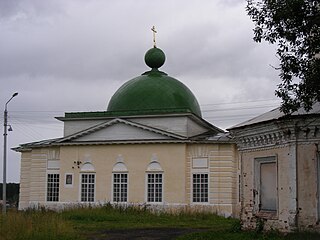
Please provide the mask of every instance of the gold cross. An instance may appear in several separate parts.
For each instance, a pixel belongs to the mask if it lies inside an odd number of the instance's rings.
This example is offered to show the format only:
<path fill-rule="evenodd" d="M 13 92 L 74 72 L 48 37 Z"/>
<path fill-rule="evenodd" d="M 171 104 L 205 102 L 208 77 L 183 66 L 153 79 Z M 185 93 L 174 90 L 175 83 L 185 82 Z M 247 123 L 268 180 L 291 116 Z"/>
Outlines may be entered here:
<path fill-rule="evenodd" d="M 154 25 L 151 29 L 153 32 L 153 39 L 154 47 L 156 47 L 156 35 L 155 35 L 157 32 L 155 28 L 155 27 Z"/>

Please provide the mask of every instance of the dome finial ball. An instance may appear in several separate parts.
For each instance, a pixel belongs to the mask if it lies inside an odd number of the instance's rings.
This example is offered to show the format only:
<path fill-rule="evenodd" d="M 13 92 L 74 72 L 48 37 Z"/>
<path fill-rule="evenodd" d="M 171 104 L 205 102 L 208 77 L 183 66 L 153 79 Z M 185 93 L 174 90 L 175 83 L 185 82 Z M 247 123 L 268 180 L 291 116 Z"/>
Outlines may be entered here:
<path fill-rule="evenodd" d="M 150 68 L 155 69 L 159 68 L 164 64 L 165 60 L 165 56 L 164 52 L 160 49 L 156 47 L 155 47 L 148 50 L 145 55 L 145 62 Z"/>

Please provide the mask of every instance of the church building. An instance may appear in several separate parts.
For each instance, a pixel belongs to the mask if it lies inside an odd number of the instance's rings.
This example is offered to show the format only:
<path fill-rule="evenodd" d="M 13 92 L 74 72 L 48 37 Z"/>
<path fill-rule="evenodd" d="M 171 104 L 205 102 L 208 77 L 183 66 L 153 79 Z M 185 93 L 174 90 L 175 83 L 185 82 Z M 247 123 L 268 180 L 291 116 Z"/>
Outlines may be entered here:
<path fill-rule="evenodd" d="M 145 53 L 145 62 L 151 69 L 125 83 L 113 94 L 106 111 L 78 112 L 67 112 L 64 116 L 56 118 L 64 123 L 64 133 L 61 138 L 45 140 L 20 145 L 15 151 L 21 152 L 21 172 L 19 209 L 41 206 L 57 209 L 79 204 L 101 204 L 108 203 L 145 205 L 159 209 L 193 209 L 213 212 L 226 216 L 239 216 L 240 206 L 238 189 L 240 172 L 236 145 L 227 133 L 203 119 L 197 99 L 194 95 L 183 83 L 159 70 L 165 61 L 165 53 L 155 46 Z"/>

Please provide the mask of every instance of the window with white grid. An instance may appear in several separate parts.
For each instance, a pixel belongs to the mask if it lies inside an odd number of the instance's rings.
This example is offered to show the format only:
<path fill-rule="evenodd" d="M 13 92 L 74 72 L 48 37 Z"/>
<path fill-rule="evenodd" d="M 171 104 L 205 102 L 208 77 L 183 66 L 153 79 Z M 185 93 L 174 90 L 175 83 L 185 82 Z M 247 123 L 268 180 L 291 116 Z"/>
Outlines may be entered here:
<path fill-rule="evenodd" d="M 206 173 L 197 173 L 193 174 L 193 192 L 192 201 L 196 203 L 199 202 L 208 202 L 208 193 L 209 189 L 208 182 L 208 174 Z"/>
<path fill-rule="evenodd" d="M 147 176 L 147 202 L 162 202 L 163 178 L 163 177 L 162 173 L 148 173 Z"/>
<path fill-rule="evenodd" d="M 47 177 L 47 201 L 54 202 L 60 201 L 59 200 L 59 174 L 48 174 Z"/>
<path fill-rule="evenodd" d="M 81 201 L 84 202 L 94 202 L 95 184 L 95 174 L 88 174 L 85 173 L 81 174 Z"/>
<path fill-rule="evenodd" d="M 113 173 L 113 201 L 116 202 L 127 202 L 128 181 L 128 174 L 126 173 Z"/>

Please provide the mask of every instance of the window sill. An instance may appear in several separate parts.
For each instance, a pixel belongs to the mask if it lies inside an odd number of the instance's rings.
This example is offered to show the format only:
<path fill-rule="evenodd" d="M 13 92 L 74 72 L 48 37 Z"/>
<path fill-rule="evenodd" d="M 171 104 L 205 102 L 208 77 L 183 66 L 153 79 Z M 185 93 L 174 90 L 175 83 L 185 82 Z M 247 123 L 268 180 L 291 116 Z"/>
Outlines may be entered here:
<path fill-rule="evenodd" d="M 263 219 L 274 220 L 278 219 L 278 216 L 277 211 L 269 211 L 265 210 L 261 210 L 255 215 L 258 217 Z"/>

